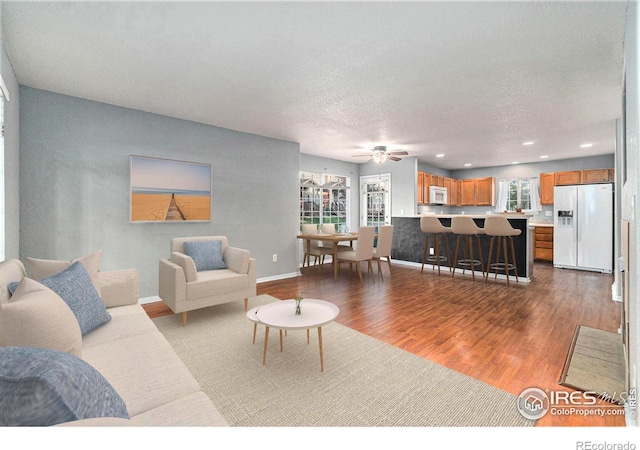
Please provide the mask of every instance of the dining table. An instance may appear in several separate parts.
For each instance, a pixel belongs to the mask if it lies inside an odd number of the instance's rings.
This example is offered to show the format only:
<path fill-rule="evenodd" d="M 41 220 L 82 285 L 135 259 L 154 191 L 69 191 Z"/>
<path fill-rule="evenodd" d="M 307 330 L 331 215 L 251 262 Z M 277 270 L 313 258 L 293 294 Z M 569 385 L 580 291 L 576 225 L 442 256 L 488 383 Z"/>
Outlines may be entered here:
<path fill-rule="evenodd" d="M 334 273 L 334 279 L 337 279 L 337 274 L 338 268 L 337 259 L 339 248 L 339 243 L 344 242 L 350 242 L 352 247 L 353 241 L 358 239 L 358 233 L 316 233 L 314 234 L 300 234 L 296 237 L 305 241 L 306 248 L 306 252 L 309 253 L 312 239 L 313 240 L 333 243 L 333 250 L 332 261 Z"/>

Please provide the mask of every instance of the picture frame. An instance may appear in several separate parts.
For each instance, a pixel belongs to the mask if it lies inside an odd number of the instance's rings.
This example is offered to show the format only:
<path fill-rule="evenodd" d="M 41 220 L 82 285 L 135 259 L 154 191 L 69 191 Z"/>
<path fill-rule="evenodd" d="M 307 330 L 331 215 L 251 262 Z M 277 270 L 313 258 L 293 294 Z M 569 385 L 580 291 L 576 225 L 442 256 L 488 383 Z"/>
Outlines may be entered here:
<path fill-rule="evenodd" d="M 210 222 L 212 206 L 212 164 L 151 157 L 130 155 L 130 223 L 145 223 Z"/>

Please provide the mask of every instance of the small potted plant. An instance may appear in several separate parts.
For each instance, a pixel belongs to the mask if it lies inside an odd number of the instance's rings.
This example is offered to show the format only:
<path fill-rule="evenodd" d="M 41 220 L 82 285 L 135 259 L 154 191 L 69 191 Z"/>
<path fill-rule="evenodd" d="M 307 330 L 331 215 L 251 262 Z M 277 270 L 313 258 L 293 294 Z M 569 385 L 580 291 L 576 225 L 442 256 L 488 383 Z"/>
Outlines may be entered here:
<path fill-rule="evenodd" d="M 301 302 L 303 299 L 302 292 L 295 297 L 295 302 L 296 306 L 295 311 L 295 315 L 300 315 L 301 313 Z"/>
<path fill-rule="evenodd" d="M 515 209 L 517 213 L 521 213 L 522 211 L 522 209 L 520 205 L 518 204 L 517 204 Z"/>

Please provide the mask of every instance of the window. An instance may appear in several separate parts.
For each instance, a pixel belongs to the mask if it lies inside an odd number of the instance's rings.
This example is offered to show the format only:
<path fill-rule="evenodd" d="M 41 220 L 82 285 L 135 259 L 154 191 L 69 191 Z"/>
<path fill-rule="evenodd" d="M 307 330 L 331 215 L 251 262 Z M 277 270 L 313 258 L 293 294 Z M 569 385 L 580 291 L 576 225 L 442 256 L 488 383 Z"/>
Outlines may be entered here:
<path fill-rule="evenodd" d="M 508 184 L 507 211 L 516 211 L 516 208 L 520 207 L 523 211 L 532 209 L 531 198 L 531 179 L 509 179 L 511 180 L 506 180 Z"/>
<path fill-rule="evenodd" d="M 344 176 L 321 174 L 306 172 L 300 172 L 300 224 L 315 224 L 330 223 L 335 224 L 336 232 L 346 232 L 348 223 L 348 184 L 349 178 Z"/>

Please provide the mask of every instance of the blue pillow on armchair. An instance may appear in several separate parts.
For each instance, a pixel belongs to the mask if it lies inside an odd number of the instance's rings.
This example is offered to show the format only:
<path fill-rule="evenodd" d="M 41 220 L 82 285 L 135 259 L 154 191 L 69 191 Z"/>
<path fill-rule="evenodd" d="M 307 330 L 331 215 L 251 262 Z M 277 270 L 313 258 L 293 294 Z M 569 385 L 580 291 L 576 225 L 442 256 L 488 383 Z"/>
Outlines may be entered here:
<path fill-rule="evenodd" d="M 228 267 L 222 258 L 222 253 L 221 249 L 222 241 L 218 240 L 213 240 L 211 241 L 192 241 L 184 242 L 184 249 L 186 254 L 193 259 L 197 271 L 225 269 Z"/>

